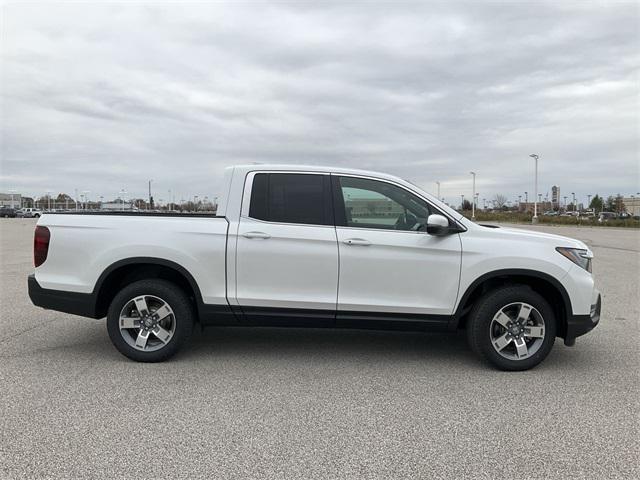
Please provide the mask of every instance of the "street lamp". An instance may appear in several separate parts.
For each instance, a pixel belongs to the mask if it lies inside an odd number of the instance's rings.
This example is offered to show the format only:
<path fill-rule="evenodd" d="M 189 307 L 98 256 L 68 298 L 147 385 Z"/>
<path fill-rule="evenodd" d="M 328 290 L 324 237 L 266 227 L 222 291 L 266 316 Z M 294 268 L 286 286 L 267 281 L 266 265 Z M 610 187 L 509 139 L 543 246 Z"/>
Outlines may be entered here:
<path fill-rule="evenodd" d="M 572 203 L 572 211 L 576 212 L 576 203 L 575 194 L 573 191 L 572 193 L 573 198 Z"/>
<path fill-rule="evenodd" d="M 153 180 L 154 179 L 149 179 L 148 184 L 148 205 L 147 209 L 148 211 L 151 207 L 151 184 Z"/>
<path fill-rule="evenodd" d="M 472 171 L 469 173 L 472 175 L 473 179 L 473 187 L 472 195 L 473 193 L 472 200 L 472 220 L 476 219 L 475 218 L 475 195 L 476 197 L 475 189 L 475 185 L 476 173 Z"/>
<path fill-rule="evenodd" d="M 525 203 L 528 203 L 528 192 L 525 191 L 524 193 L 525 195 Z"/>
<path fill-rule="evenodd" d="M 119 193 L 120 193 L 121 201 L 121 210 L 124 211 L 124 194 L 126 194 L 127 193 L 125 189 L 121 189 Z"/>
<path fill-rule="evenodd" d="M 538 195 L 537 190 L 538 192 L 538 163 L 539 155 L 535 154 L 530 154 L 529 156 L 535 160 L 535 177 L 534 200 L 534 215 L 532 219 L 532 223 L 538 223 L 537 210 L 537 205 L 536 198 Z"/>
<path fill-rule="evenodd" d="M 440 199 L 440 182 L 438 181 L 435 182 L 437 186 L 437 198 Z"/>

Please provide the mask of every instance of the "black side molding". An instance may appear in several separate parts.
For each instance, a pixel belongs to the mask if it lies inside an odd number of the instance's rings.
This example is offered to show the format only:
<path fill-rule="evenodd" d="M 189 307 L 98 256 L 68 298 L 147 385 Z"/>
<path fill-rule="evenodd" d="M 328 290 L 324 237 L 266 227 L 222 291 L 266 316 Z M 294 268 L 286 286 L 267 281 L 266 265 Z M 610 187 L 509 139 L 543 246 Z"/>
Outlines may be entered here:
<path fill-rule="evenodd" d="M 86 317 L 94 318 L 98 318 L 96 310 L 96 299 L 94 294 L 63 291 L 42 288 L 38 283 L 34 274 L 28 275 L 28 290 L 29 296 L 33 304 L 43 308 Z"/>

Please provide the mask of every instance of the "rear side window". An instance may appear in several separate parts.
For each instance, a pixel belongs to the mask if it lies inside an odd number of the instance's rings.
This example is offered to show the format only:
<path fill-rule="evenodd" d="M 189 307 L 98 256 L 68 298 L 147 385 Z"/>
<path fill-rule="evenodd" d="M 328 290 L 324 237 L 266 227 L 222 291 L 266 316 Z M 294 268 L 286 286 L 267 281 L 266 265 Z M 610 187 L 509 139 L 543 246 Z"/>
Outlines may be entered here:
<path fill-rule="evenodd" d="M 320 225 L 333 225 L 332 208 L 330 190 L 330 180 L 328 175 L 297 174 L 283 173 L 259 173 L 254 176 L 249 211 L 249 216 L 256 219 L 273 222 Z"/>

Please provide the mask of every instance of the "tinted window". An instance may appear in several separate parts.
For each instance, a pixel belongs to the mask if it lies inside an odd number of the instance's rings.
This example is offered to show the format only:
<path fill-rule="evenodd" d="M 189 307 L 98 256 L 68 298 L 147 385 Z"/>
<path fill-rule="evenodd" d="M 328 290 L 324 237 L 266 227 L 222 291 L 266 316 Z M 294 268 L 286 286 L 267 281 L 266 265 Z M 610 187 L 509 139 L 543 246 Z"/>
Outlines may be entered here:
<path fill-rule="evenodd" d="M 385 182 L 360 178 L 348 177 L 339 177 L 337 184 L 338 190 L 339 203 L 343 203 L 344 210 L 336 214 L 342 224 L 351 227 L 355 227 L 410 231 L 414 231 L 423 228 L 430 213 L 428 204 L 423 200 L 402 188 Z"/>
<path fill-rule="evenodd" d="M 329 177 L 325 175 L 261 173 L 254 175 L 250 205 L 249 217 L 273 222 L 324 225 L 333 224 L 329 193 Z"/>

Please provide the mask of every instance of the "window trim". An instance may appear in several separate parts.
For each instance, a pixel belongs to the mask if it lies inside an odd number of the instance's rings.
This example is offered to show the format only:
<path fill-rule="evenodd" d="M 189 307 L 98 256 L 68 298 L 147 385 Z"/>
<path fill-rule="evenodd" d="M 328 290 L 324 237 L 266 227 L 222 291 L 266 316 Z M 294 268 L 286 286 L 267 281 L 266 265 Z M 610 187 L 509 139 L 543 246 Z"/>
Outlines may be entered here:
<path fill-rule="evenodd" d="M 312 227 L 335 228 L 335 211 L 333 203 L 330 172 L 315 172 L 295 170 L 255 170 L 247 173 L 245 178 L 240 215 L 240 219 L 244 219 L 256 222 L 275 225 L 286 225 L 308 227 Z M 257 174 L 286 174 L 309 175 L 321 175 L 329 178 L 329 182 L 330 188 L 329 195 L 326 195 L 331 203 L 332 223 L 328 224 L 303 223 L 281 222 L 277 222 L 255 218 L 249 215 L 250 205 L 254 179 Z"/>
<path fill-rule="evenodd" d="M 450 224 L 454 224 L 460 231 L 460 233 L 467 230 L 466 227 L 446 213 L 441 210 L 421 194 L 397 182 L 387 179 L 372 176 L 343 173 L 331 173 L 332 180 L 331 185 L 333 190 L 332 195 L 334 210 L 334 221 L 336 228 L 340 228 L 358 230 L 366 230 L 380 232 L 409 233 L 412 234 L 424 234 L 427 232 L 421 231 L 414 231 L 364 227 L 357 227 L 346 225 L 346 213 L 344 201 L 339 181 L 339 177 L 348 177 L 374 181 L 390 184 L 403 190 L 427 203 L 432 213 L 438 214 L 443 216 L 449 220 Z M 338 218 L 344 219 L 344 224 L 338 224 Z M 340 213 L 336 210 L 342 207 L 343 211 Z"/>

